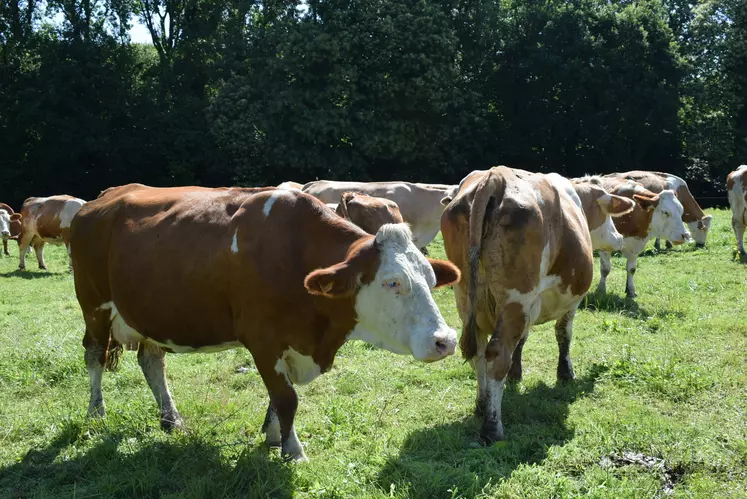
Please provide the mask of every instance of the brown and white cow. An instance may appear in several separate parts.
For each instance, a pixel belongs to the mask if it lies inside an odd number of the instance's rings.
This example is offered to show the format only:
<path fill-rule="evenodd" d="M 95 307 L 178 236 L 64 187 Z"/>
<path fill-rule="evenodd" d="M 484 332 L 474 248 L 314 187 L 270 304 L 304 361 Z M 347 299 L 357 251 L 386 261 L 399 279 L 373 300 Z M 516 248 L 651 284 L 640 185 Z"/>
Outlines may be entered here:
<path fill-rule="evenodd" d="M 303 186 L 303 184 L 291 181 L 287 181 L 278 185 L 277 188 L 281 189 L 292 190 L 302 190 Z"/>
<path fill-rule="evenodd" d="M 667 173 L 643 171 L 630 171 L 630 172 L 610 174 L 615 176 L 636 182 L 653 193 L 659 193 L 665 190 L 673 190 L 683 207 L 682 220 L 687 224 L 692 237 L 697 247 L 704 247 L 711 224 L 712 216 L 706 215 L 692 195 L 685 181 L 680 177 Z M 656 250 L 660 249 L 660 240 L 657 236 L 655 243 Z M 671 242 L 667 241 L 667 247 L 672 247 Z"/>
<path fill-rule="evenodd" d="M 17 239 L 20 234 L 20 215 L 16 214 L 10 206 L 4 203 L 0 203 L 0 237 L 3 243 L 3 252 L 6 256 L 10 256 L 8 249 L 8 241 L 11 239 Z"/>
<path fill-rule="evenodd" d="M 336 213 L 340 216 L 352 222 L 370 234 L 375 234 L 382 225 L 389 223 L 403 223 L 404 221 L 396 202 L 383 198 L 377 198 L 360 193 L 350 192 L 342 193 L 340 200 L 336 208 Z"/>
<path fill-rule="evenodd" d="M 747 165 L 741 165 L 727 176 L 727 182 L 726 184 L 730 206 L 732 213 L 732 225 L 737 242 L 737 246 L 741 259 L 747 259 L 747 253 L 745 250 L 743 241 L 745 229 L 747 225 Z"/>
<path fill-rule="evenodd" d="M 669 240 L 676 244 L 681 244 L 692 238 L 682 220 L 683 208 L 673 190 L 666 189 L 658 193 L 653 193 L 637 183 L 612 174 L 599 177 L 602 185 L 607 192 L 634 200 L 636 204 L 632 212 L 615 219 L 614 223 L 617 229 L 623 236 L 622 252 L 627 261 L 626 295 L 630 298 L 637 297 L 634 281 L 638 256 L 652 237 L 657 237 Z M 606 280 L 611 268 L 610 251 L 600 251 L 600 281 L 597 289 L 598 293 L 606 294 Z"/>
<path fill-rule="evenodd" d="M 436 236 L 440 228 L 440 218 L 444 208 L 441 204 L 441 199 L 455 190 L 456 186 L 449 185 L 402 182 L 349 182 L 320 180 L 308 183 L 303 186 L 303 191 L 316 197 L 326 203 L 338 203 L 342 194 L 349 191 L 363 193 L 370 196 L 384 198 L 394 201 L 398 206 L 404 221 L 410 225 L 413 235 L 413 241 L 418 248 L 425 248 Z"/>
<path fill-rule="evenodd" d="M 19 236 L 19 269 L 25 270 L 25 257 L 30 247 L 34 248 L 40 269 L 47 269 L 43 251 L 45 244 L 64 244 L 70 253 L 70 229 L 71 223 L 76 214 L 85 203 L 84 200 L 67 195 L 57 195 L 48 197 L 34 197 L 26 199 L 22 206 L 20 214 L 21 232 Z"/>
<path fill-rule="evenodd" d="M 182 423 L 165 378 L 165 352 L 210 352 L 243 346 L 249 349 L 271 397 L 263 429 L 271 446 L 281 446 L 283 455 L 299 461 L 306 456 L 293 428 L 298 400 L 293 384 L 304 385 L 331 368 L 337 351 L 347 340 L 360 339 L 396 353 L 412 355 L 420 361 L 436 361 L 454 353 L 457 333 L 445 324 L 430 290 L 459 280 L 459 271 L 451 262 L 426 259 L 413 244 L 406 224 L 383 225 L 373 236 L 338 216 L 313 197 L 296 191 L 271 188 L 262 189 L 181 187 L 164 189 L 133 185 L 110 189 L 83 207 L 73 221 L 71 248 L 76 292 L 87 328 L 83 341 L 91 386 L 89 416 L 105 415 L 101 383 L 104 368 L 114 366 L 122 344 L 139 343 L 138 360 L 161 411 L 161 425 L 168 430 Z"/>
<path fill-rule="evenodd" d="M 464 355 L 477 372 L 477 407 L 484 417 L 481 433 L 483 439 L 489 442 L 504 438 L 501 416 L 501 401 L 506 378 L 521 379 L 521 352 L 531 326 L 555 320 L 555 333 L 559 348 L 557 375 L 560 380 L 574 379 L 570 355 L 573 317 L 580 302 L 591 284 L 593 269 L 592 243 L 581 204 L 568 180 L 556 175 L 545 175 L 499 166 L 484 172 L 472 173 L 443 212 L 441 228 L 447 257 L 461 269 L 463 278 L 454 289 L 459 313 L 464 325 L 460 344 Z"/>

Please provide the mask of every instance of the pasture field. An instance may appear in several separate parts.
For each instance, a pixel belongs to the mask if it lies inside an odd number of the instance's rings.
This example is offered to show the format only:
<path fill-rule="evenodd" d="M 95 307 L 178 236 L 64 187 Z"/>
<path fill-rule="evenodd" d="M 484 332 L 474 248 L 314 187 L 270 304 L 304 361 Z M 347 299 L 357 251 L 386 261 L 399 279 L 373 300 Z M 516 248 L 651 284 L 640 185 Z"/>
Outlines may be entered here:
<path fill-rule="evenodd" d="M 187 422 L 187 431 L 168 434 L 159 429 L 158 410 L 132 352 L 127 352 L 118 371 L 103 377 L 108 418 L 95 421 L 85 419 L 90 388 L 81 345 L 83 325 L 64 248 L 47 247 L 49 272 L 37 270 L 33 255 L 28 263 L 29 272 L 17 273 L 17 246 L 12 243 L 12 258 L 0 257 L 0 497 L 156 497 L 201 498 L 234 497 L 631 497 L 747 497 L 747 266 L 735 262 L 729 211 L 708 210 L 715 216 L 707 248 L 682 247 L 656 254 L 651 248 L 639 259 L 636 301 L 624 300 L 625 260 L 615 256 L 606 296 L 589 296 L 576 318 L 572 353 L 577 381 L 564 385 L 555 385 L 557 348 L 551 323 L 534 329 L 524 349 L 524 382 L 507 390 L 503 403 L 507 441 L 486 448 L 477 443 L 479 421 L 472 416 L 476 381 L 470 367 L 458 356 L 428 366 L 354 341 L 342 347 L 332 371 L 299 390 L 300 406 L 295 425 L 311 462 L 294 465 L 281 461 L 278 450 L 267 451 L 260 430 L 267 402 L 266 392 L 247 351 L 167 356 L 168 373 L 177 406 Z M 437 300 L 448 323 L 461 328 L 450 288 L 437 291 Z M 431 246 L 431 254 L 443 256 L 440 236 Z"/>

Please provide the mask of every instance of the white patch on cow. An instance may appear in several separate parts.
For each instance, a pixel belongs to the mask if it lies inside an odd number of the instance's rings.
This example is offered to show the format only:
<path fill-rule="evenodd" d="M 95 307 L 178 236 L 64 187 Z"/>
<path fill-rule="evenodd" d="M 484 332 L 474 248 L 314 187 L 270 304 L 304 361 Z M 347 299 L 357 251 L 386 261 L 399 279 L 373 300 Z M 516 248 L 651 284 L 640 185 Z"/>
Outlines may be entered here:
<path fill-rule="evenodd" d="M 238 243 L 238 237 L 237 239 L 238 234 L 238 230 L 237 228 L 232 238 L 231 251 L 235 254 L 237 254 L 239 250 Z"/>
<path fill-rule="evenodd" d="M 190 346 L 177 345 L 172 340 L 168 340 L 165 342 L 161 342 L 148 338 L 147 341 L 156 345 L 169 349 L 175 353 L 214 353 L 230 349 L 238 348 L 242 346 L 241 342 L 237 341 L 222 343 L 215 345 L 209 345 L 197 348 Z"/>
<path fill-rule="evenodd" d="M 547 180 L 560 192 L 565 193 L 581 210 L 583 213 L 583 206 L 581 200 L 573 186 L 573 184 L 566 178 L 554 173 L 550 173 L 546 175 Z M 538 190 L 535 190 L 535 194 L 539 203 L 543 204 L 544 200 Z"/>
<path fill-rule="evenodd" d="M 527 325 L 532 325 L 538 317 L 540 313 L 542 305 L 541 295 L 543 291 L 560 283 L 560 276 L 554 275 L 546 275 L 549 269 L 550 247 L 547 243 L 542 253 L 539 274 L 539 283 L 535 288 L 525 293 L 523 293 L 515 289 L 509 289 L 507 303 L 515 303 L 520 304 L 527 318 Z"/>
<path fill-rule="evenodd" d="M 0 235 L 3 240 L 8 240 L 10 236 L 10 215 L 5 209 L 0 209 Z"/>
<path fill-rule="evenodd" d="M 71 224 L 74 217 L 80 209 L 85 203 L 85 201 L 78 199 L 74 199 L 72 200 L 68 200 L 59 214 L 60 224 L 60 229 L 69 228 Z"/>
<path fill-rule="evenodd" d="M 101 305 L 98 309 L 106 310 L 110 310 L 110 317 L 112 334 L 117 341 L 122 344 L 123 344 L 144 342 L 145 338 L 133 328 L 128 325 L 121 316 L 116 306 L 112 300 Z"/>
<path fill-rule="evenodd" d="M 321 374 L 320 366 L 315 362 L 311 356 L 303 355 L 290 347 L 283 352 L 282 357 L 277 360 L 275 367 L 276 372 L 285 376 L 286 380 L 290 384 L 304 385 L 309 383 Z"/>
<path fill-rule="evenodd" d="M 616 251 L 621 249 L 623 241 L 623 237 L 616 229 L 610 215 L 606 215 L 604 223 L 590 232 L 592 247 L 594 250 L 607 251 Z"/>
<path fill-rule="evenodd" d="M 380 250 L 380 265 L 372 282 L 361 286 L 357 294 L 355 306 L 358 322 L 349 335 L 348 339 L 360 339 L 398 354 L 412 354 L 417 360 L 434 361 L 454 353 L 457 339 L 456 332 L 446 324 L 431 294 L 431 289 L 436 285 L 436 278 L 432 267 L 412 241 L 410 231 L 406 224 L 384 224 L 376 234 L 376 243 Z"/>
<path fill-rule="evenodd" d="M 264 205 L 263 210 L 265 217 L 268 217 L 273 206 L 278 199 L 282 197 L 293 196 L 293 191 L 284 189 L 276 189 L 272 194 L 267 200 Z"/>
<path fill-rule="evenodd" d="M 663 190 L 658 194 L 659 200 L 654 210 L 648 232 L 649 237 L 657 237 L 669 240 L 675 243 L 682 243 L 692 238 L 682 219 L 684 209 L 672 190 Z"/>

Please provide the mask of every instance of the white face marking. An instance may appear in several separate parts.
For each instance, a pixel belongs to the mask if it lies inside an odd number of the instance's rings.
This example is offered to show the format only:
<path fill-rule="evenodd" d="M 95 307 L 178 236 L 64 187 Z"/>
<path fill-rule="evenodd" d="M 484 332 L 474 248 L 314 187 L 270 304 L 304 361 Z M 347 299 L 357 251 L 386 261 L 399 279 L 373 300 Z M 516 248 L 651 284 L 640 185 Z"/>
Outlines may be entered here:
<path fill-rule="evenodd" d="M 434 361 L 454 353 L 457 339 L 456 331 L 447 326 L 431 294 L 431 290 L 436 284 L 436 278 L 432 267 L 411 240 L 411 234 L 406 224 L 386 224 L 380 228 L 376 236 L 376 242 L 380 249 L 380 265 L 375 277 L 371 283 L 361 286 L 358 293 L 355 306 L 358 322 L 348 339 L 360 339 L 398 354 L 412 354 L 417 360 Z"/>
<path fill-rule="evenodd" d="M 10 235 L 10 217 L 9 213 L 5 210 L 0 210 L 0 235 L 4 241 L 5 240 L 9 239 Z"/>
<path fill-rule="evenodd" d="M 239 251 L 237 235 L 238 235 L 238 230 L 237 228 L 232 238 L 231 251 L 236 254 Z"/>
<path fill-rule="evenodd" d="M 277 360 L 275 367 L 276 372 L 285 376 L 286 380 L 290 384 L 304 385 L 309 383 L 321 374 L 320 366 L 316 364 L 312 357 L 304 355 L 289 347 L 283 353 L 282 357 Z"/>
<path fill-rule="evenodd" d="M 60 228 L 69 228 L 71 224 L 74 217 L 80 209 L 86 202 L 78 198 L 73 200 L 68 200 L 65 204 L 59 215 L 60 223 Z"/>
<path fill-rule="evenodd" d="M 654 237 L 657 237 L 669 240 L 675 243 L 682 243 L 691 238 L 690 234 L 687 230 L 682 220 L 683 208 L 681 204 L 671 190 L 663 190 L 659 195 L 659 201 L 654 210 L 649 229 L 649 234 Z"/>
<path fill-rule="evenodd" d="M 263 210 L 264 216 L 268 217 L 272 208 L 275 203 L 280 197 L 287 196 L 292 196 L 293 191 L 284 189 L 276 189 L 272 194 L 267 200 L 264 205 Z"/>

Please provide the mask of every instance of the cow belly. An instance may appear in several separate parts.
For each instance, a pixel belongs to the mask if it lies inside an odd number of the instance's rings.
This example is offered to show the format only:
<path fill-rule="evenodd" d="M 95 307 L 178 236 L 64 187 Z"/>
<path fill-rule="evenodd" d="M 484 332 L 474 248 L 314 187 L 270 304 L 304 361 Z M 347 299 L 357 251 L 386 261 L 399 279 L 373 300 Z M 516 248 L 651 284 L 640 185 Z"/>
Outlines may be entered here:
<path fill-rule="evenodd" d="M 582 297 L 573 295 L 568 287 L 565 293 L 558 287 L 545 290 L 542 294 L 542 307 L 538 318 L 535 324 L 541 324 L 546 322 L 560 319 L 562 317 L 579 302 Z"/>

